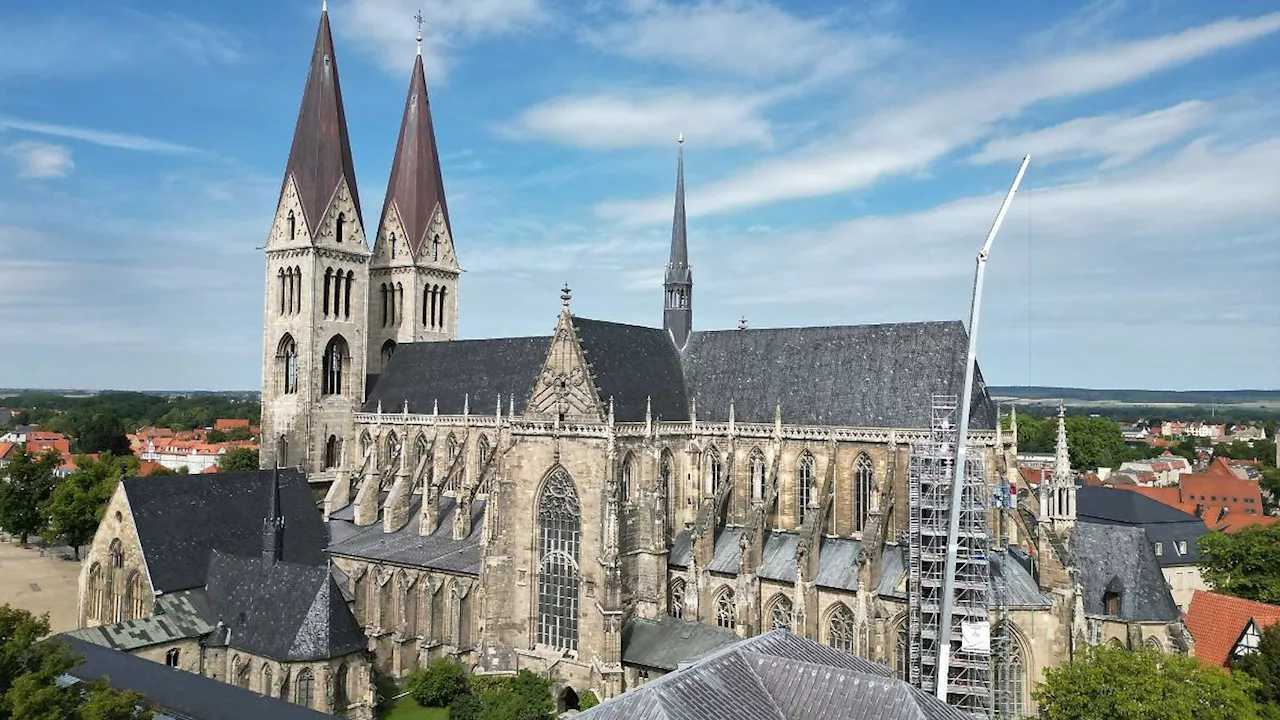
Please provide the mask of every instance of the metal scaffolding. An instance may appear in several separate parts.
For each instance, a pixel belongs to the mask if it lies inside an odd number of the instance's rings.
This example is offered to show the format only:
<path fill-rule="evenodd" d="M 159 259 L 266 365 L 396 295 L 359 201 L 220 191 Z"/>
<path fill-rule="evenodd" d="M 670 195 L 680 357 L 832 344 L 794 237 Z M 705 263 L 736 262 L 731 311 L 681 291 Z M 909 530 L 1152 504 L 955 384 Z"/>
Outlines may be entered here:
<path fill-rule="evenodd" d="M 908 680 L 931 693 L 937 690 L 938 639 L 946 565 L 952 480 L 955 474 L 955 446 L 957 438 L 957 398 L 953 395 L 933 395 L 931 430 L 928 440 L 913 447 L 909 468 L 908 587 Z M 948 704 L 972 713 L 986 716 L 991 706 L 991 649 L 964 643 L 963 631 L 968 629 L 972 638 L 985 639 L 988 622 L 989 566 L 988 514 L 990 506 L 982 457 L 970 457 L 966 461 L 965 481 L 962 489 L 956 563 L 947 694 Z"/>

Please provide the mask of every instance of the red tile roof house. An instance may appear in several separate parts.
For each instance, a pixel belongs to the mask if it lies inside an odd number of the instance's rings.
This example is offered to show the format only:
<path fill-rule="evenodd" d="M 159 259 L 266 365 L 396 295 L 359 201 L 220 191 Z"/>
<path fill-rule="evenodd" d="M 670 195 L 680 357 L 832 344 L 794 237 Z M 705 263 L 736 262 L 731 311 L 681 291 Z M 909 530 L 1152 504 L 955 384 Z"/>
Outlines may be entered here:
<path fill-rule="evenodd" d="M 1210 530 L 1232 533 L 1253 525 L 1268 525 L 1280 522 L 1280 518 L 1264 515 L 1263 511 L 1260 484 L 1255 481 L 1242 479 L 1235 473 L 1227 460 L 1219 457 L 1203 473 L 1182 475 L 1179 487 L 1138 487 L 1115 485 L 1138 493 L 1167 505 L 1202 518 Z"/>
<path fill-rule="evenodd" d="M 250 429 L 250 423 L 248 419 L 226 419 L 220 418 L 215 421 L 215 430 L 224 432 L 231 429 L 238 428 Z"/>
<path fill-rule="evenodd" d="M 1231 659 L 1256 649 L 1262 632 L 1280 619 L 1280 606 L 1270 605 L 1205 591 L 1195 591 L 1187 615 L 1186 624 L 1194 639 L 1194 656 L 1207 665 L 1229 667 Z"/>

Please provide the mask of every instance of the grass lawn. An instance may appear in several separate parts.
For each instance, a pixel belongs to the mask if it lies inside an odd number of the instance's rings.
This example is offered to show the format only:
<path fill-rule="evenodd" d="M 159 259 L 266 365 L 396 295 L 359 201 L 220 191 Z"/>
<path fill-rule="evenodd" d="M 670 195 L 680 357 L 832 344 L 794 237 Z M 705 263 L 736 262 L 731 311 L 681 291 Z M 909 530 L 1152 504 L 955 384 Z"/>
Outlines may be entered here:
<path fill-rule="evenodd" d="M 446 708 L 427 708 L 419 706 L 411 697 L 406 696 L 394 702 L 388 709 L 378 714 L 382 720 L 448 720 L 449 714 Z"/>

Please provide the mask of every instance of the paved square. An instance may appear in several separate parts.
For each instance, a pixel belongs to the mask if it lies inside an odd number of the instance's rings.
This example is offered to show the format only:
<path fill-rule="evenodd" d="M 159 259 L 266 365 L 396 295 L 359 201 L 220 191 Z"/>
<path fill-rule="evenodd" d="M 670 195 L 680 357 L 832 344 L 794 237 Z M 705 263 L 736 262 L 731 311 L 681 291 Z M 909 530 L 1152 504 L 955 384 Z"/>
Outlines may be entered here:
<path fill-rule="evenodd" d="M 21 548 L 11 542 L 0 542 L 0 605 L 7 604 L 27 610 L 37 615 L 47 612 L 50 616 L 51 630 L 54 634 L 76 629 L 79 562 L 61 559 L 62 549 L 46 552 L 42 558 L 39 547 Z"/>

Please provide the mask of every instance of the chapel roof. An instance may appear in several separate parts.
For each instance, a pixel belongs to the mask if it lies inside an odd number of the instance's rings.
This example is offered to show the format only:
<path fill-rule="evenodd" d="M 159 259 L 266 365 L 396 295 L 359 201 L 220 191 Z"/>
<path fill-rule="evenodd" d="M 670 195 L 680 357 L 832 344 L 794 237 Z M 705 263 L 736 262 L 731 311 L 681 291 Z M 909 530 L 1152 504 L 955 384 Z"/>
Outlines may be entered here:
<path fill-rule="evenodd" d="M 1155 558 L 1162 565 L 1190 565 L 1198 561 L 1197 539 L 1210 532 L 1202 519 L 1167 505 L 1144 494 L 1132 490 L 1084 485 L 1077 489 L 1077 518 L 1107 525 L 1125 525 L 1145 529 L 1148 542 L 1161 544 L 1161 554 Z M 1180 543 L 1185 543 L 1187 553 L 1180 553 Z"/>
<path fill-rule="evenodd" d="M 1078 571 L 1083 594 L 1084 611 L 1088 615 L 1103 616 L 1108 615 L 1105 603 L 1108 587 L 1118 583 L 1122 588 L 1118 618 L 1127 622 L 1175 622 L 1181 615 L 1171 595 L 1166 581 L 1143 528 L 1078 520 L 1070 532 L 1070 560 Z"/>

